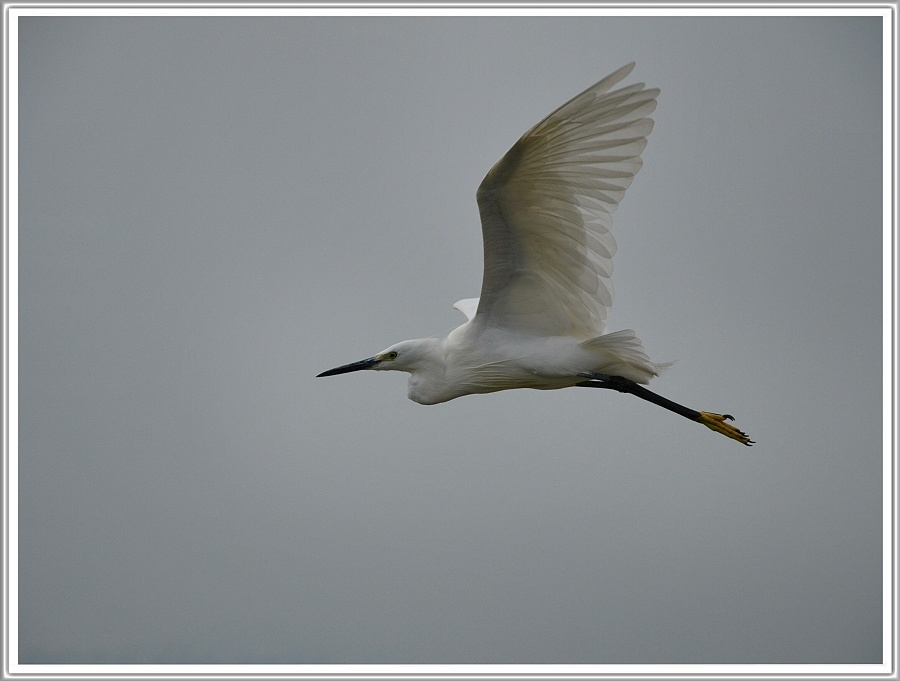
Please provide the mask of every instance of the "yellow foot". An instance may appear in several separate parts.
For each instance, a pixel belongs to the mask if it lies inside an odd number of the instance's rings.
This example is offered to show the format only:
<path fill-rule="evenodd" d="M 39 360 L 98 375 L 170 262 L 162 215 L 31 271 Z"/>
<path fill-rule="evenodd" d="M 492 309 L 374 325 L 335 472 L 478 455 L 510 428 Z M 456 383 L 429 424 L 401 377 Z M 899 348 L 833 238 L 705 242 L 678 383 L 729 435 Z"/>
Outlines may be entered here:
<path fill-rule="evenodd" d="M 754 442 L 745 433 L 730 424 L 726 423 L 726 420 L 734 420 L 732 416 L 707 412 L 700 412 L 700 417 L 699 421 L 712 430 L 722 434 L 739 442 L 750 447 Z"/>

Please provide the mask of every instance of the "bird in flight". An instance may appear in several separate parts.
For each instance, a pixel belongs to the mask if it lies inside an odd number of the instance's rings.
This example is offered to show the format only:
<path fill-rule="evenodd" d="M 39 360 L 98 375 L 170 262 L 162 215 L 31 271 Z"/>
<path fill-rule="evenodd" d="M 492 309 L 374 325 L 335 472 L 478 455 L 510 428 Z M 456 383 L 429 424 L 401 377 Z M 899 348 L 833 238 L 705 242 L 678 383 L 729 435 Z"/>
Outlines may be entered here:
<path fill-rule="evenodd" d="M 669 410 L 748 446 L 754 441 L 730 423 L 732 416 L 686 408 L 643 387 L 666 366 L 652 362 L 632 329 L 605 333 L 605 321 L 613 300 L 612 259 L 617 246 L 611 232 L 611 217 L 642 164 L 640 155 L 646 146 L 659 89 L 647 89 L 642 82 L 612 90 L 635 67 L 632 61 L 567 102 L 525 133 L 489 171 L 477 191 L 484 246 L 484 271 L 480 298 L 463 299 L 453 304 L 468 320 L 445 336 L 402 341 L 369 358 L 322 372 L 319 378 L 367 369 L 409 372 L 408 398 L 423 405 L 438 404 L 466 395 L 517 388 L 556 389 L 571 387 L 603 388 L 631 394 Z"/>

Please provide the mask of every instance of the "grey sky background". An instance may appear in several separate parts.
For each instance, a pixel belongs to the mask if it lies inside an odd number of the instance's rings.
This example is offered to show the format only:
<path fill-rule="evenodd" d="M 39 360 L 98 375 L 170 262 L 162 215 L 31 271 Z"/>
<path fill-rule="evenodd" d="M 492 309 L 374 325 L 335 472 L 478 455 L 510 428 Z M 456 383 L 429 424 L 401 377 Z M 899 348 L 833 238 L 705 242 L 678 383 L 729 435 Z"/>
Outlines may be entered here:
<path fill-rule="evenodd" d="M 877 18 L 571 18 L 23 18 L 20 24 L 19 655 L 27 663 L 872 663 L 881 662 L 881 304 L 881 28 Z M 398 340 L 446 333 L 464 320 L 450 304 L 479 294 L 482 254 L 475 190 L 486 171 L 526 129 L 575 94 L 631 59 L 638 65 L 628 80 L 662 88 L 644 166 L 615 215 L 617 296 L 608 329 L 635 328 L 653 360 L 678 362 L 650 387 L 692 408 L 730 412 L 758 444 L 750 450 L 632 396 L 585 390 L 505 392 L 425 407 L 406 400 L 406 374 L 365 373 L 316 380 L 321 370 L 372 355 Z"/>

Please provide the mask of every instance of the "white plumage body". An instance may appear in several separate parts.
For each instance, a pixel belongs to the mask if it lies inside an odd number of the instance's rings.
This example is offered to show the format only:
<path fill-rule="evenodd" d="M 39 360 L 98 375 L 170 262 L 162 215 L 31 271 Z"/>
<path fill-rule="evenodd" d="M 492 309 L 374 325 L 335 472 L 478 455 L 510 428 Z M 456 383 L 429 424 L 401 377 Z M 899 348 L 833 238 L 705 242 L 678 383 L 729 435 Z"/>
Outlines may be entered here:
<path fill-rule="evenodd" d="M 396 351 L 399 357 L 384 368 L 409 371 L 408 398 L 420 404 L 436 404 L 469 394 L 486 393 L 515 388 L 554 389 L 570 387 L 585 380 L 579 374 L 584 372 L 622 376 L 638 383 L 647 383 L 660 367 L 650 361 L 633 332 L 629 330 L 603 335 L 585 342 L 565 336 L 519 336 L 493 328 L 479 330 L 477 325 L 469 321 L 455 329 L 444 339 L 432 338 L 401 342 L 385 350 L 382 355 Z M 403 367 L 389 366 L 402 359 Z"/>

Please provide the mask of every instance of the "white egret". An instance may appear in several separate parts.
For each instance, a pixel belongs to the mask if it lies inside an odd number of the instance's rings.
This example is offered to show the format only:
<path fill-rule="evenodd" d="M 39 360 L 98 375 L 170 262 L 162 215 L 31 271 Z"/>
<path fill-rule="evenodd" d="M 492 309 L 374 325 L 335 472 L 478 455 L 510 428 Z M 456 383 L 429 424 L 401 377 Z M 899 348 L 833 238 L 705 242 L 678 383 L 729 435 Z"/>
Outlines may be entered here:
<path fill-rule="evenodd" d="M 664 367 L 651 361 L 633 330 L 604 333 L 607 313 L 612 303 L 612 257 L 617 247 L 610 231 L 612 215 L 642 164 L 640 157 L 654 122 L 647 116 L 655 110 L 659 89 L 646 89 L 643 82 L 612 90 L 635 66 L 631 62 L 567 102 L 525 133 L 486 175 L 477 192 L 484 242 L 484 273 L 480 298 L 460 300 L 454 305 L 468 320 L 443 339 L 429 338 L 402 341 L 369 358 L 320 373 L 320 378 L 364 369 L 408 371 L 408 398 L 421 404 L 437 404 L 466 395 L 517 388 L 556 389 L 574 386 L 604 388 L 630 393 L 704 425 L 746 445 L 753 444 L 747 435 L 727 422 L 732 416 L 688 409 L 642 387 Z"/>

